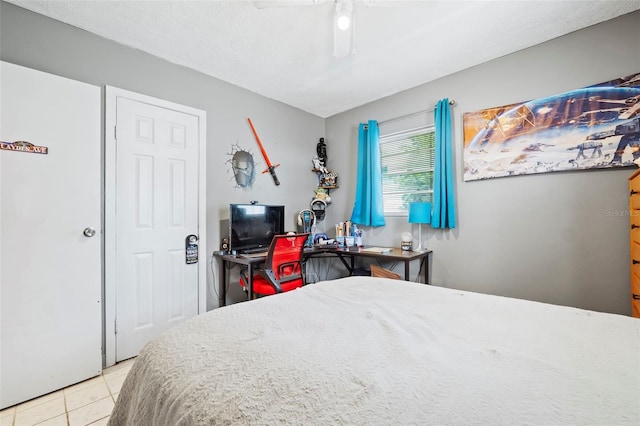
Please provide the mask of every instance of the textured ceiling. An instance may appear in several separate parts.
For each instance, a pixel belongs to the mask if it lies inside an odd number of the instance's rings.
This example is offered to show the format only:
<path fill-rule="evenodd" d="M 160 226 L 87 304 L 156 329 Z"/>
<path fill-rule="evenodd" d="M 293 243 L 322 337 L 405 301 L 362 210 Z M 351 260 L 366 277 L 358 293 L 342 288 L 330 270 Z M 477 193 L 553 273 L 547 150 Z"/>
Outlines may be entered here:
<path fill-rule="evenodd" d="M 615 17 L 640 9 L 640 0 L 434 1 L 357 0 L 355 7 L 355 54 L 341 58 L 332 57 L 334 1 L 310 0 L 256 1 L 84 1 L 45 0 L 25 1 L 7 0 L 11 3 L 207 74 L 322 117 L 327 117 L 441 77 Z"/>

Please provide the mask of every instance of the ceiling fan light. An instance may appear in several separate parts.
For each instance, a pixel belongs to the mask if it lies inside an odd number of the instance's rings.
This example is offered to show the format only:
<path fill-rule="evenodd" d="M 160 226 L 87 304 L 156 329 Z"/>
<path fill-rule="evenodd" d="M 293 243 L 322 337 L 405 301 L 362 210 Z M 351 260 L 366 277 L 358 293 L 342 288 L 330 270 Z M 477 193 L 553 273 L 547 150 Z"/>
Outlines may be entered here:
<path fill-rule="evenodd" d="M 349 27 L 351 22 L 350 17 L 342 15 L 344 16 L 339 16 L 337 19 L 337 27 L 341 30 L 347 30 Z"/>
<path fill-rule="evenodd" d="M 339 29 L 344 31 L 350 27 L 352 21 L 353 15 L 353 3 L 349 0 L 340 0 L 336 2 L 335 17 L 335 24 Z"/>

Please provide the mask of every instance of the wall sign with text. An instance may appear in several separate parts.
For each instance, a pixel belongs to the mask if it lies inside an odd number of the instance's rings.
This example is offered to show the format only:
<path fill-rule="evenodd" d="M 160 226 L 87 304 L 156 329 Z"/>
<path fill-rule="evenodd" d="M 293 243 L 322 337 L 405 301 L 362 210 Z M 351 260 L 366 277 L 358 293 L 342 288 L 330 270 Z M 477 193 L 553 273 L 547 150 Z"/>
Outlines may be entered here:
<path fill-rule="evenodd" d="M 0 142 L 0 149 L 3 150 L 22 152 L 30 153 L 43 154 L 48 154 L 48 147 L 44 146 L 37 146 L 25 141 L 17 141 L 13 142 Z"/>

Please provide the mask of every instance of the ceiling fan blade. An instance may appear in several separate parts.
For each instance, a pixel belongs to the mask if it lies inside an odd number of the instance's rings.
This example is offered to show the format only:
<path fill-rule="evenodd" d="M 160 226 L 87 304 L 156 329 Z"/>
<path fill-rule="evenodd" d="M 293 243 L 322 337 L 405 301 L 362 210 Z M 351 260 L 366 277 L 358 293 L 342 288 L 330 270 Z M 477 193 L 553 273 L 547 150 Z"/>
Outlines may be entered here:
<path fill-rule="evenodd" d="M 258 9 L 273 8 L 277 8 L 299 6 L 314 6 L 323 3 L 328 0 L 253 0 L 251 3 Z"/>
<path fill-rule="evenodd" d="M 433 7 L 432 2 L 423 0 L 358 0 L 357 3 L 365 6 L 384 7 Z"/>

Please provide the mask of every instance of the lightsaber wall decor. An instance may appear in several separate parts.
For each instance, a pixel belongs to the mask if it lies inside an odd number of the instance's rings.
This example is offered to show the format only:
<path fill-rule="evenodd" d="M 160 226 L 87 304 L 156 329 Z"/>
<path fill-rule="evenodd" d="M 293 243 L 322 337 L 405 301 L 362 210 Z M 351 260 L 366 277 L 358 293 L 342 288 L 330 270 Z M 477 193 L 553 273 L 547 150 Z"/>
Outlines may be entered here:
<path fill-rule="evenodd" d="M 271 175 L 276 186 L 277 185 L 281 185 L 277 177 L 275 170 L 276 167 L 279 167 L 280 164 L 271 165 L 272 164 L 260 139 L 250 118 L 247 118 L 258 145 L 265 161 L 267 165 L 267 169 L 265 169 L 262 173 L 269 172 Z"/>

